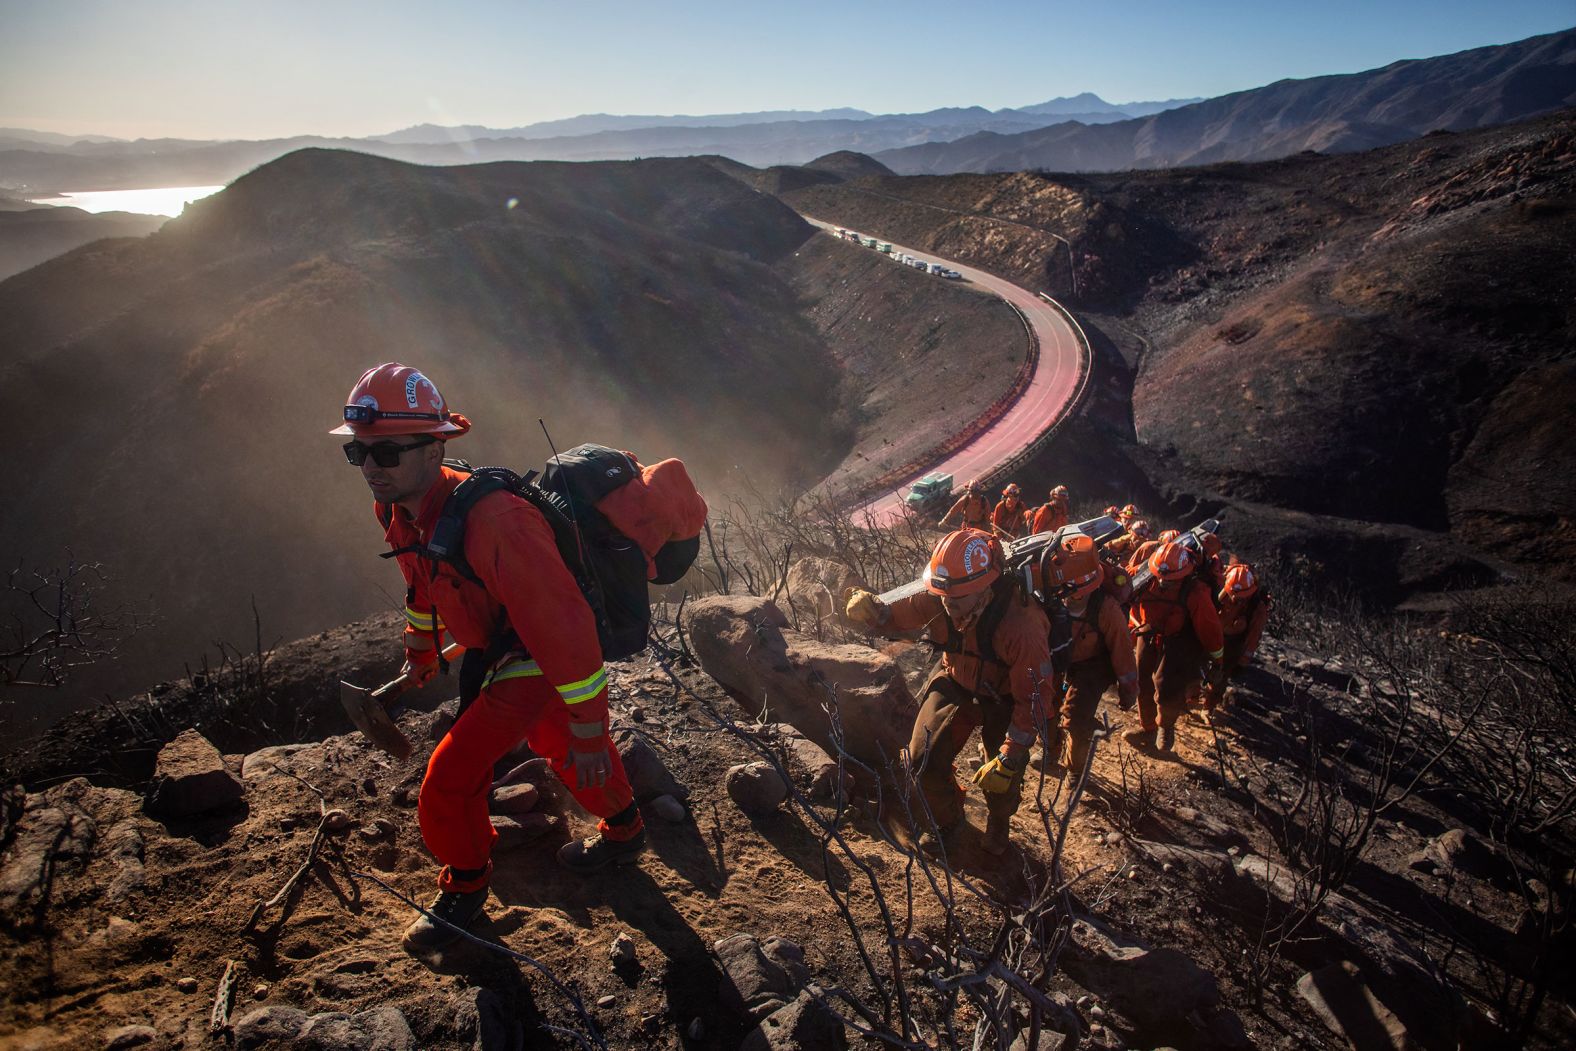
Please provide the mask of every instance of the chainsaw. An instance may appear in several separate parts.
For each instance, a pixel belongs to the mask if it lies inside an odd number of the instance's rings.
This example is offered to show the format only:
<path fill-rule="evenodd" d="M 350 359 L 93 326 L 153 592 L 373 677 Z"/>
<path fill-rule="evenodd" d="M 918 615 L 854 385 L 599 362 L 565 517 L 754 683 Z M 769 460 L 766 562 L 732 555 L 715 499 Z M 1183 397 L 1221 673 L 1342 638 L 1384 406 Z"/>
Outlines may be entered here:
<path fill-rule="evenodd" d="M 401 760 L 407 759 L 412 751 L 411 743 L 395 724 L 388 710 L 388 705 L 405 692 L 413 680 L 410 674 L 402 674 L 389 682 L 370 690 L 341 680 L 341 703 L 352 723 L 377 747 Z M 464 647 L 456 642 L 449 645 L 442 652 L 443 659 L 452 661 L 463 652 Z"/>

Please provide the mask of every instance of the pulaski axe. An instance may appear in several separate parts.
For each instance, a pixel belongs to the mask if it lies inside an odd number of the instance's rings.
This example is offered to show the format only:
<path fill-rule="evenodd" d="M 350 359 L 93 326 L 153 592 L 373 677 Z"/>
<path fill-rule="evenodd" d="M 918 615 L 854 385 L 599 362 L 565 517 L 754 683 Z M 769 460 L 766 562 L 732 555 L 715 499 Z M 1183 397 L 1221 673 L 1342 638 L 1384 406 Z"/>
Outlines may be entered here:
<path fill-rule="evenodd" d="M 342 680 L 340 697 L 343 708 L 354 725 L 377 747 L 401 760 L 408 758 L 412 751 L 411 743 L 394 723 L 387 709 L 387 704 L 402 694 L 412 681 L 408 674 L 403 674 L 371 691 Z M 445 660 L 454 660 L 465 648 L 458 643 L 452 643 L 442 651 Z"/>

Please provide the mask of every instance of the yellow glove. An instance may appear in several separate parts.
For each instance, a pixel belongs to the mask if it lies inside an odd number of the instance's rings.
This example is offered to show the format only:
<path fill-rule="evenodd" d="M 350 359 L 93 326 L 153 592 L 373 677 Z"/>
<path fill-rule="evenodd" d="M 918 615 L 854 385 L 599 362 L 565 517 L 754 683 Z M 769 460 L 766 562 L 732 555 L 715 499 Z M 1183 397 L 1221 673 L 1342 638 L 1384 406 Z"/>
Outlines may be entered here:
<path fill-rule="evenodd" d="M 878 626 L 883 619 L 884 610 L 883 605 L 877 595 L 864 589 L 853 588 L 845 602 L 845 616 L 851 622 L 868 628 Z"/>
<path fill-rule="evenodd" d="M 978 769 L 973 778 L 974 783 L 980 787 L 982 791 L 992 794 L 999 794 L 1008 792 L 1015 786 L 1021 774 L 1021 769 L 1014 769 L 1008 764 L 1006 756 L 999 754 Z"/>

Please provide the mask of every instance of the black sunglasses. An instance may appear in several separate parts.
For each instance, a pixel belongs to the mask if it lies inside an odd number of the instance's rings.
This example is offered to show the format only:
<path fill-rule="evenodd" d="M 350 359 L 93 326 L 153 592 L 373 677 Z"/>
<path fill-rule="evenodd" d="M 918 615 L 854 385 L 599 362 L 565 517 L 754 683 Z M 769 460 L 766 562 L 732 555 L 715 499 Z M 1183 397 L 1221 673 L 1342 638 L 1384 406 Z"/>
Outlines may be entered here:
<path fill-rule="evenodd" d="M 381 442 L 374 444 L 366 444 L 356 440 L 345 443 L 342 447 L 349 463 L 358 467 L 363 465 L 369 454 L 378 467 L 391 468 L 398 466 L 402 453 L 436 442 L 438 438 L 427 436 L 405 445 L 389 442 Z"/>

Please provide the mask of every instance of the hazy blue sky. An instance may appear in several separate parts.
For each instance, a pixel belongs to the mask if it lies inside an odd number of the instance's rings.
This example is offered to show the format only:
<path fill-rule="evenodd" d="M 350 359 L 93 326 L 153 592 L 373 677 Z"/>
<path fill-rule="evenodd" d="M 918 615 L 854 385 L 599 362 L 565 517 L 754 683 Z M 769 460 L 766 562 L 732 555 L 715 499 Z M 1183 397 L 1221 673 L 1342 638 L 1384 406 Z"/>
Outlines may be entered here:
<path fill-rule="evenodd" d="M 366 135 L 426 122 L 504 127 L 584 113 L 697 113 L 852 106 L 876 112 L 919 111 L 948 105 L 1012 106 L 1090 90 L 1113 102 L 1216 95 L 1283 79 L 1356 71 L 1560 30 L 1576 24 L 1576 0 L 1456 0 L 1347 2 L 1186 0 L 1110 3 L 841 0 L 629 2 L 622 0 L 540 3 L 523 0 L 208 0 L 0 0 L 0 126 L 136 137 L 262 138 L 293 134 Z"/>

